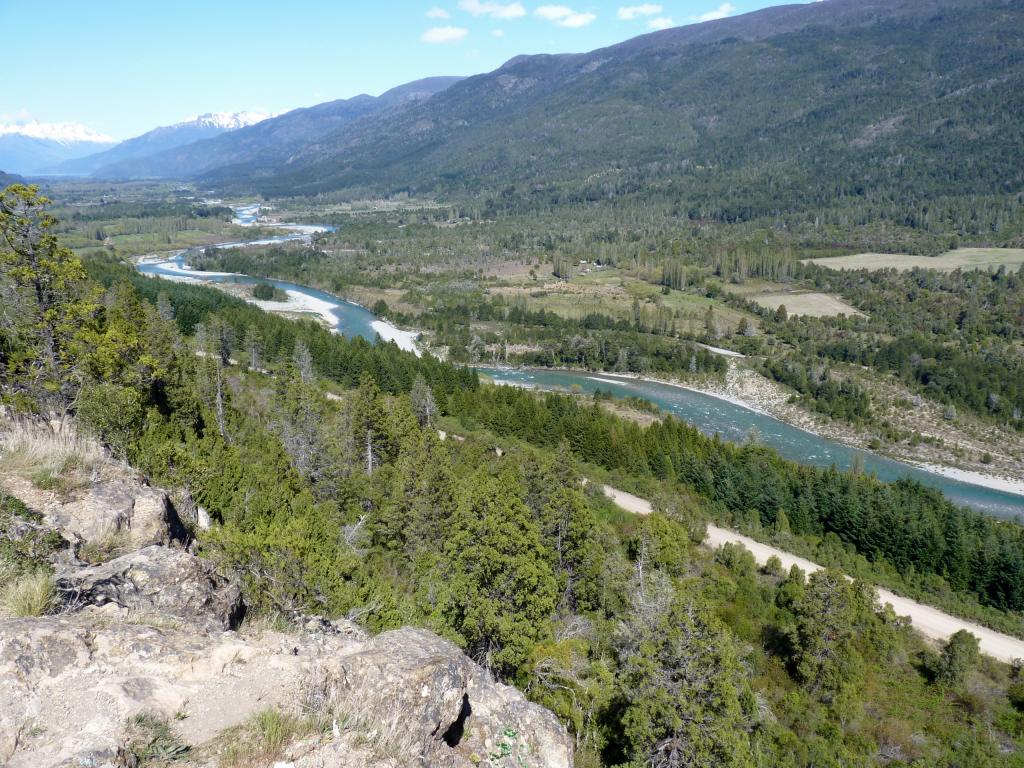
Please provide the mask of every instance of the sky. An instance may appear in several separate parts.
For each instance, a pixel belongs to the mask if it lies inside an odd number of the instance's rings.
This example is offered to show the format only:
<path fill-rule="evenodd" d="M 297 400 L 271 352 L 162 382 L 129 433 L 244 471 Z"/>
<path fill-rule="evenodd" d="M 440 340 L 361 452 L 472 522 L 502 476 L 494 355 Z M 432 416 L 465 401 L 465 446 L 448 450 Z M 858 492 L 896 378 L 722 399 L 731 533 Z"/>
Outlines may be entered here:
<path fill-rule="evenodd" d="M 657 29 L 736 15 L 779 3 L 766 0 L 623 0 L 617 3 L 606 0 L 431 0 L 277 0 L 48 0 L 44 3 L 0 0 L 0 32 L 9 73 L 0 89 L 0 125 L 13 122 L 78 123 L 119 140 L 207 112 L 260 111 L 274 113 L 364 93 L 376 95 L 396 85 L 433 75 L 468 75 L 493 70 L 515 55 L 588 51 Z"/>

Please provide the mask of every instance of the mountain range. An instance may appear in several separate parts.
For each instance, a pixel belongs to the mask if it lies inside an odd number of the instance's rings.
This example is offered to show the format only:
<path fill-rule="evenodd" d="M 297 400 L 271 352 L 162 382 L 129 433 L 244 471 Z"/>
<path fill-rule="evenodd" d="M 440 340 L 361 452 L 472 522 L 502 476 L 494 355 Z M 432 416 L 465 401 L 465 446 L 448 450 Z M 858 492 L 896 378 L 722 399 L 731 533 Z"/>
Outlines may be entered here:
<path fill-rule="evenodd" d="M 402 85 L 375 97 L 363 94 L 349 99 L 337 100 L 297 110 L 218 137 L 158 152 L 142 159 L 134 158 L 105 164 L 96 171 L 96 175 L 108 178 L 188 178 L 215 169 L 233 168 L 232 172 L 242 175 L 257 175 L 285 164 L 291 155 L 304 147 L 341 131 L 360 118 L 390 114 L 424 100 L 458 82 L 458 77 L 434 77 Z"/>
<path fill-rule="evenodd" d="M 240 129 L 260 122 L 271 116 L 265 113 L 247 111 L 231 113 L 207 113 L 170 126 L 159 127 L 144 134 L 124 141 L 105 151 L 79 158 L 65 161 L 53 168 L 53 172 L 64 175 L 84 175 L 93 173 L 107 166 L 142 158 L 170 149 Z"/>
<path fill-rule="evenodd" d="M 6 173 L 0 170 L 0 190 L 12 184 L 23 183 L 24 179 L 18 175 Z"/>
<path fill-rule="evenodd" d="M 731 219 L 866 200 L 873 203 L 1020 190 L 1024 185 L 1024 3 L 1008 0 L 831 0 L 819 3 L 775 7 L 733 18 L 656 32 L 587 54 L 516 57 L 494 72 L 466 79 L 430 99 L 386 117 L 367 117 L 293 152 L 284 163 L 257 176 L 238 163 L 204 173 L 204 183 L 251 185 L 269 194 L 315 193 L 330 190 L 383 194 L 399 191 L 473 195 L 501 193 L 511 198 L 599 200 L 626 194 L 661 195 L 701 215 Z"/>
<path fill-rule="evenodd" d="M 116 145 L 115 140 L 76 123 L 42 123 L 33 121 L 0 125 L 0 167 L 20 174 L 34 174 L 67 160 L 86 156 Z"/>
<path fill-rule="evenodd" d="M 563 200 L 590 201 L 629 195 L 661 196 L 699 216 L 730 220 L 851 204 L 881 205 L 972 194 L 1010 193 L 1024 187 L 1024 46 L 1024 4 L 1017 0 L 829 0 L 817 3 L 777 6 L 740 16 L 651 33 L 585 54 L 519 56 L 492 72 L 466 78 L 431 78 L 400 86 L 378 97 L 360 96 L 297 110 L 216 136 L 146 154 L 120 154 L 121 146 L 87 161 L 96 176 L 117 179 L 156 178 L 193 179 L 212 187 L 289 195 L 339 191 L 348 195 L 396 193 L 493 195 L 517 205 Z"/>

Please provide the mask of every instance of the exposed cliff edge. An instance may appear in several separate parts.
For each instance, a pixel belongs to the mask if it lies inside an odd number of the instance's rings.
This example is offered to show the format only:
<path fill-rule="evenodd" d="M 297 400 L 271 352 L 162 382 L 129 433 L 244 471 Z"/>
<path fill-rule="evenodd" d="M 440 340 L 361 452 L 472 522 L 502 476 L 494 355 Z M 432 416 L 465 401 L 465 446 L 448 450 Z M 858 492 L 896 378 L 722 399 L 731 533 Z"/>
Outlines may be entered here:
<path fill-rule="evenodd" d="M 59 601 L 50 615 L 0 618 L 0 764 L 10 768 L 184 766 L 266 766 L 305 768 L 391 765 L 569 767 L 573 761 L 570 738 L 553 714 L 493 679 L 453 644 L 423 629 L 405 628 L 371 637 L 352 622 L 306 618 L 296 627 L 283 628 L 242 621 L 244 608 L 238 587 L 185 545 L 184 528 L 165 492 L 147 486 L 125 469 L 109 463 L 86 485 L 63 495 L 40 489 L 15 472 L 0 476 L 0 486 L 39 515 L 8 515 L 0 528 L 0 544 L 25 550 L 29 543 L 46 540 Z M 67 545 L 53 544 L 58 533 Z"/>

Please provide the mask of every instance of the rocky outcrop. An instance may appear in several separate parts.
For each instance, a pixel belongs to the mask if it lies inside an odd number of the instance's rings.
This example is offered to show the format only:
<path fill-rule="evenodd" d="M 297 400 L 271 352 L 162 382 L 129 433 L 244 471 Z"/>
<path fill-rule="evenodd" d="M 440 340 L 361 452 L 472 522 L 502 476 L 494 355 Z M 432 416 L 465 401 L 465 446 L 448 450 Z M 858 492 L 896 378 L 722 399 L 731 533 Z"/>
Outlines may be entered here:
<path fill-rule="evenodd" d="M 183 743 L 193 746 L 189 756 L 174 765 L 213 767 L 226 732 L 267 708 L 311 719 L 307 732 L 270 761 L 296 768 L 396 764 L 465 767 L 485 765 L 570 768 L 571 750 L 567 734 L 550 712 L 526 701 L 518 691 L 494 682 L 452 644 L 424 630 L 402 629 L 370 638 L 349 622 L 313 622 L 296 633 L 267 632 L 247 638 L 231 631 L 209 635 L 124 622 L 99 622 L 95 613 L 58 617 L 0 621 L 0 741 L 0 763 L 11 768 L 47 768 L 59 766 L 112 766 L 125 749 L 125 731 L 132 718 L 142 714 L 165 719 Z M 328 727 L 313 727 L 311 707 Z"/>
<path fill-rule="evenodd" d="M 518 766 L 571 766 L 571 751 L 566 732 L 551 712 L 527 701 L 517 689 L 496 682 L 451 643 L 426 630 L 407 628 L 379 635 L 339 660 L 331 685 L 336 708 L 375 723 L 384 730 L 393 725 L 408 753 L 432 765 L 456 768 L 505 763 Z M 316 748 L 296 761 L 295 768 L 339 764 L 330 755 L 339 756 L 342 745 L 330 743 Z"/>
<path fill-rule="evenodd" d="M 102 564 L 88 567 L 67 567 L 58 573 L 57 585 L 66 603 L 75 606 L 106 607 L 108 614 L 115 614 L 130 620 L 158 619 L 192 626 L 207 631 L 235 629 L 244 614 L 241 592 L 238 587 L 216 571 L 212 563 L 182 550 L 158 546 L 150 546 Z"/>
<path fill-rule="evenodd" d="M 85 541 L 91 542 L 119 539 L 125 548 L 139 548 L 154 544 L 166 545 L 179 535 L 181 525 L 165 493 L 137 482 L 118 480 L 93 487 L 73 501 L 53 508 L 49 516 L 53 524 Z"/>
<path fill-rule="evenodd" d="M 553 714 L 527 701 L 517 690 L 494 681 L 453 644 L 425 630 L 405 628 L 372 637 L 351 622 L 308 618 L 287 631 L 238 626 L 244 609 L 239 588 L 208 562 L 182 546 L 177 516 L 166 495 L 117 470 L 67 499 L 36 490 L 25 478 L 2 477 L 3 484 L 42 515 L 12 516 L 0 533 L 23 557 L 51 561 L 62 602 L 60 615 L 0 620 L 0 766 L 7 768 L 135 768 L 155 744 L 181 768 L 216 768 L 225 753 L 256 740 L 254 719 L 272 709 L 291 724 L 288 740 L 240 762 L 253 768 L 355 768 L 379 766 L 570 768 L 572 743 Z M 137 734 L 145 723 L 159 723 L 160 739 Z M 100 559 L 128 551 L 105 562 L 90 564 L 78 558 Z"/>

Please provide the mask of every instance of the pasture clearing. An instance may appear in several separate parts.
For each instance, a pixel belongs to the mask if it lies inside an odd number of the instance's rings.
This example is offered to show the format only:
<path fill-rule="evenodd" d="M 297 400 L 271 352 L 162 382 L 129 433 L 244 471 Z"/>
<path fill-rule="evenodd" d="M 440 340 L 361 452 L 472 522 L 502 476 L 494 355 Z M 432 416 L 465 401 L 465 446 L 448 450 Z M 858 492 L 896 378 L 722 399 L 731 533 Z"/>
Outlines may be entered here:
<path fill-rule="evenodd" d="M 851 316 L 864 314 L 835 296 L 823 293 L 813 292 L 775 292 L 771 293 L 753 294 L 747 297 L 761 306 L 773 310 L 777 309 L 780 305 L 785 305 L 788 315 L 800 315 L 816 317 L 836 316 L 842 314 Z"/>
<path fill-rule="evenodd" d="M 932 269 L 943 271 L 952 271 L 956 269 L 971 270 L 993 270 L 1001 266 L 1015 270 L 1024 264 L 1024 248 L 959 248 L 934 257 L 904 254 L 865 253 L 847 256 L 804 260 L 806 264 L 811 263 L 833 269 L 844 270 L 866 269 L 873 270 L 892 268 L 903 271 L 915 268 Z"/>
<path fill-rule="evenodd" d="M 758 323 L 756 316 L 729 306 L 720 300 L 687 292 L 674 290 L 664 295 L 661 287 L 631 276 L 611 267 L 586 274 L 578 275 L 567 281 L 554 280 L 536 281 L 528 285 L 502 285 L 489 288 L 487 293 L 503 295 L 509 303 L 522 302 L 532 310 L 545 310 L 570 319 L 581 319 L 590 314 L 601 314 L 620 319 L 631 319 L 633 315 L 633 301 L 637 301 L 645 314 L 653 315 L 660 307 L 672 312 L 680 323 L 679 330 L 686 330 L 692 321 L 695 328 L 701 328 L 708 309 L 712 310 L 724 333 L 735 328 L 743 316 L 756 328 Z"/>

